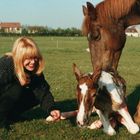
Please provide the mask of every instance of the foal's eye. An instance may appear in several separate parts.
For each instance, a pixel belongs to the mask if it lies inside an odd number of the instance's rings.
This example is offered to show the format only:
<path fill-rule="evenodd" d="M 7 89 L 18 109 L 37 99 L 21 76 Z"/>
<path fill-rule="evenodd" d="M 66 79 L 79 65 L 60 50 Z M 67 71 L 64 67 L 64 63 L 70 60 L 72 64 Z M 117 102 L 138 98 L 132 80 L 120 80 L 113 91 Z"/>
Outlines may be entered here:
<path fill-rule="evenodd" d="M 96 93 L 95 93 L 91 95 L 93 96 L 91 97 L 95 97 L 96 95 Z"/>
<path fill-rule="evenodd" d="M 95 97 L 97 95 L 95 94 L 92 96 Z"/>

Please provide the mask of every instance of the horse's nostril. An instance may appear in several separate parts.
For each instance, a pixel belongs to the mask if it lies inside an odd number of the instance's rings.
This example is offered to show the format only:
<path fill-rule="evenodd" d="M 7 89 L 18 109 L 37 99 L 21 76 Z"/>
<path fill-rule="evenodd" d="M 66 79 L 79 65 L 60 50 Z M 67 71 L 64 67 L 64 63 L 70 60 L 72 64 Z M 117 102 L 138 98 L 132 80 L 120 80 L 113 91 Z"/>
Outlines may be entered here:
<path fill-rule="evenodd" d="M 78 122 L 80 121 L 77 121 L 77 125 L 80 127 L 83 127 L 84 125 L 85 124 Z"/>
<path fill-rule="evenodd" d="M 77 121 L 78 126 L 79 125 L 79 121 Z"/>
<path fill-rule="evenodd" d="M 86 118 L 84 121 L 85 126 L 86 125 L 88 124 L 88 120 Z"/>
<path fill-rule="evenodd" d="M 87 120 L 85 118 L 84 123 L 87 123 Z"/>
<path fill-rule="evenodd" d="M 77 121 L 78 126 L 80 126 L 81 125 L 79 121 Z"/>

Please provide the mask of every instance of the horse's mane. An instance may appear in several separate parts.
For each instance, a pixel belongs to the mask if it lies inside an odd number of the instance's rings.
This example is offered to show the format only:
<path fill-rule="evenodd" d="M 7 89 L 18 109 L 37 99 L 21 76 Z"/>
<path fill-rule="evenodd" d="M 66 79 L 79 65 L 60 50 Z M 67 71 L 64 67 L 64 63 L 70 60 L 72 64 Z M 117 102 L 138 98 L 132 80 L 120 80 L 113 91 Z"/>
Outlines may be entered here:
<path fill-rule="evenodd" d="M 128 14 L 131 10 L 133 6 L 138 0 L 105 0 L 103 1 L 96 6 L 97 16 L 101 23 L 103 23 L 110 22 L 108 18 L 118 19 Z"/>
<path fill-rule="evenodd" d="M 103 24 L 109 26 L 110 26 L 110 24 L 116 20 L 117 20 L 126 16 L 130 14 L 129 13 L 133 11 L 133 10 L 137 4 L 140 5 L 140 0 L 105 0 L 96 5 L 95 10 L 96 8 L 96 14 L 97 14 L 96 16 L 99 23 L 103 25 Z M 82 31 L 83 35 L 87 35 L 89 29 L 90 19 L 88 15 L 85 15 L 82 26 Z M 93 14 L 95 14 L 94 12 Z"/>

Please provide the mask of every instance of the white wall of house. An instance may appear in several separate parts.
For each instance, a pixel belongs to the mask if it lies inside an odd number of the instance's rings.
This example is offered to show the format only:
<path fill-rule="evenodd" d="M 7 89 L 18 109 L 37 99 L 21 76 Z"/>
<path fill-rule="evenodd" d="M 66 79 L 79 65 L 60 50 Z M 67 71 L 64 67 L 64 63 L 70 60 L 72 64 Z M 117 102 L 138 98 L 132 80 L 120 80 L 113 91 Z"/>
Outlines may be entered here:
<path fill-rule="evenodd" d="M 135 27 L 140 37 L 140 26 L 137 26 Z"/>
<path fill-rule="evenodd" d="M 125 32 L 127 36 L 136 37 L 140 37 L 140 25 L 135 25 L 128 27 L 130 30 L 126 30 L 126 32 Z"/>
<path fill-rule="evenodd" d="M 132 37 L 140 37 L 140 34 L 137 32 L 134 33 L 130 32 L 126 32 L 126 35 Z"/>

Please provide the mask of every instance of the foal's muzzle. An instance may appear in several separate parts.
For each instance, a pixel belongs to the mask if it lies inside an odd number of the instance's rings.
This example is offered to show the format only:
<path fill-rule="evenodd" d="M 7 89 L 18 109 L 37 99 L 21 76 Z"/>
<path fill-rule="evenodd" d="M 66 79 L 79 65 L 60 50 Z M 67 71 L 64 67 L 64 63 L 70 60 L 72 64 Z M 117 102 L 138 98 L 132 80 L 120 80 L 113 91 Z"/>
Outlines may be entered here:
<path fill-rule="evenodd" d="M 78 126 L 81 127 L 86 127 L 89 122 L 88 120 L 88 116 L 87 115 L 83 117 L 85 118 L 82 120 L 83 119 L 79 120 L 77 119 L 76 121 Z"/>

